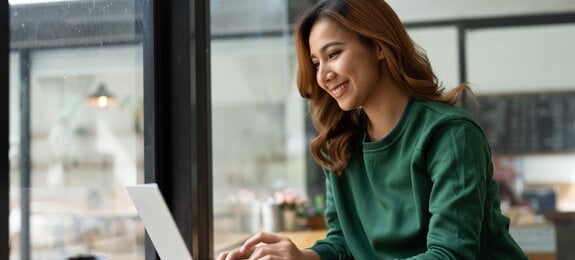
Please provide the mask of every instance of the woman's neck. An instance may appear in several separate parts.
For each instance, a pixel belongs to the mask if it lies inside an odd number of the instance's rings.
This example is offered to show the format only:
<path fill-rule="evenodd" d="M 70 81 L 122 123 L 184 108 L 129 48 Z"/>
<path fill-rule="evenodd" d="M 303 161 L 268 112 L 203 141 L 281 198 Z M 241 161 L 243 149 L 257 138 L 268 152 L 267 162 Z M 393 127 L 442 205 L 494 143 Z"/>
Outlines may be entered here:
<path fill-rule="evenodd" d="M 380 97 L 380 102 L 377 102 L 376 105 L 365 107 L 364 105 L 363 109 L 367 117 L 366 128 L 367 133 L 370 140 L 374 141 L 382 139 L 388 135 L 395 127 L 398 123 L 410 98 L 397 87 L 388 87 L 384 97 Z"/>

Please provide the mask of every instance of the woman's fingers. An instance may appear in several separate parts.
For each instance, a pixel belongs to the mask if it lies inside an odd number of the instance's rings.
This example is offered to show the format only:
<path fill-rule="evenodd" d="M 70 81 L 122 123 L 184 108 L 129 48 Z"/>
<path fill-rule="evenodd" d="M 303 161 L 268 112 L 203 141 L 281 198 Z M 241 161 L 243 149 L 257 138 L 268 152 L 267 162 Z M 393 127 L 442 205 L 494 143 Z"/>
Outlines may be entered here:
<path fill-rule="evenodd" d="M 282 252 L 277 248 L 276 244 L 270 244 L 272 245 L 268 245 L 260 246 L 256 247 L 249 259 L 249 260 L 253 260 L 258 259 L 258 260 L 265 259 L 281 259 Z"/>
<path fill-rule="evenodd" d="M 242 259 L 246 259 L 250 257 L 250 254 L 247 255 L 241 252 L 239 248 L 230 251 L 224 252 L 219 255 L 217 259 L 220 260 L 227 260 Z"/>
<path fill-rule="evenodd" d="M 281 238 L 278 242 L 270 244 L 266 244 L 261 246 L 257 246 L 251 255 L 250 259 L 302 259 L 302 255 L 300 250 L 287 238 Z"/>
<path fill-rule="evenodd" d="M 279 236 L 274 234 L 262 232 L 249 238 L 241 247 L 227 252 L 222 253 L 218 256 L 217 260 L 253 259 L 301 259 L 301 251 L 287 238 Z"/>
<path fill-rule="evenodd" d="M 269 233 L 261 232 L 257 234 L 248 239 L 240 249 L 242 253 L 251 255 L 256 245 L 260 243 L 270 244 L 274 244 L 286 239 L 277 235 Z"/>
<path fill-rule="evenodd" d="M 219 254 L 217 258 L 217 260 L 225 260 L 229 252 L 223 252 Z"/>

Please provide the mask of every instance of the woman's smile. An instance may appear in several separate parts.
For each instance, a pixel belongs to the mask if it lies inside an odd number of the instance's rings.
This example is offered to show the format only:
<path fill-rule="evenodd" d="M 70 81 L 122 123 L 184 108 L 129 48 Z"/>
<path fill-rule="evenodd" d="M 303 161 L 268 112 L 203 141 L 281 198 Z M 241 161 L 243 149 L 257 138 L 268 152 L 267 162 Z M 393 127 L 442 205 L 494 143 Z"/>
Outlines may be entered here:
<path fill-rule="evenodd" d="M 329 91 L 331 94 L 333 98 L 337 99 L 340 97 L 344 94 L 348 87 L 348 82 L 346 81 L 329 89 Z"/>

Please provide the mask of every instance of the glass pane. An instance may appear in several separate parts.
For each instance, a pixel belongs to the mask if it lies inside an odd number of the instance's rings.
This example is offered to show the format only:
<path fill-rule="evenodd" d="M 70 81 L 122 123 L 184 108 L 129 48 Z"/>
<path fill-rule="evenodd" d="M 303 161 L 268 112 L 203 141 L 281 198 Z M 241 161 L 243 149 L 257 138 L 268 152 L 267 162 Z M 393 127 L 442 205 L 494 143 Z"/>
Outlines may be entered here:
<path fill-rule="evenodd" d="M 475 30 L 468 32 L 468 79 L 476 85 L 477 91 L 482 94 L 513 92 L 527 92 L 573 90 L 575 83 L 575 79 L 571 76 L 575 63 L 575 53 L 572 49 L 575 44 L 575 24 L 531 26 Z"/>
<path fill-rule="evenodd" d="M 485 132 L 493 150 L 494 178 L 499 181 L 502 209 L 511 219 L 511 233 L 525 252 L 553 256 L 559 259 L 568 258 L 572 253 L 572 218 L 571 212 L 575 210 L 575 128 L 575 81 L 572 76 L 575 65 L 575 24 L 493 28 L 468 31 L 468 76 L 478 93 L 479 107 L 474 113 Z"/>
<path fill-rule="evenodd" d="M 11 197 L 10 214 L 11 246 L 10 259 L 67 259 L 80 256 L 94 256 L 98 259 L 144 259 L 144 229 L 123 186 L 143 182 L 143 51 L 140 39 L 135 3 L 130 1 L 68 1 L 21 5 L 13 2 L 11 6 L 11 109 L 11 118 L 10 127 Z"/>
<path fill-rule="evenodd" d="M 283 223 L 269 222 L 272 218 L 260 216 L 272 212 L 266 209 L 274 209 L 274 214 L 279 217 L 279 203 L 277 195 L 282 194 L 302 198 L 306 196 L 306 177 L 305 102 L 298 94 L 295 82 L 295 50 L 290 32 L 291 11 L 296 7 L 287 5 L 299 1 L 234 1 L 212 0 L 212 41 L 211 45 L 213 158 L 214 206 L 214 231 L 216 255 L 221 250 L 241 242 L 251 234 L 260 230 L 279 231 L 301 229 L 305 228 L 294 221 Z"/>
<path fill-rule="evenodd" d="M 459 63 L 457 32 L 457 28 L 452 26 L 447 27 L 409 28 L 408 27 L 408 32 L 415 43 L 417 43 L 426 53 L 436 76 L 446 89 L 450 89 L 459 85 L 460 81 L 459 76 Z"/>

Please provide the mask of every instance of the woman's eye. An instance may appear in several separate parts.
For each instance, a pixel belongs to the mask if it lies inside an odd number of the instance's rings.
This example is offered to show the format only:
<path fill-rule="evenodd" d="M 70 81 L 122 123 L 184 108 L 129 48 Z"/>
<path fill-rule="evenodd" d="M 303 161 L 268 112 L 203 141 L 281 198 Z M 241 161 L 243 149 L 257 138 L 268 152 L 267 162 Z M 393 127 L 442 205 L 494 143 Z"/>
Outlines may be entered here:
<path fill-rule="evenodd" d="M 338 50 L 337 51 L 333 51 L 328 54 L 328 58 L 330 59 L 334 58 L 342 52 Z"/>
<path fill-rule="evenodd" d="M 319 67 L 319 62 L 313 62 L 312 64 L 315 69 L 318 69 Z"/>

